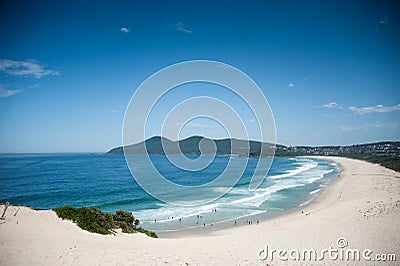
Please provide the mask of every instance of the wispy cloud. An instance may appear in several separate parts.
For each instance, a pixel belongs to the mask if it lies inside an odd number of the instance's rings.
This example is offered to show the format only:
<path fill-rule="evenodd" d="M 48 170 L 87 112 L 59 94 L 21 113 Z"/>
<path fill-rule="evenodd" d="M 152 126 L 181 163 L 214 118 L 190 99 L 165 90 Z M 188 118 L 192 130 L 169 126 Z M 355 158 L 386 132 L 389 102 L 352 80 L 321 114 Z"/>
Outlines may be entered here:
<path fill-rule="evenodd" d="M 306 76 L 305 78 L 304 76 L 304 81 L 306 81 L 312 78 L 310 77 L 312 76 Z"/>
<path fill-rule="evenodd" d="M 19 90 L 8 90 L 2 87 L 4 86 L 0 85 L 0 98 L 6 98 L 14 95 L 19 93 L 21 91 Z"/>
<path fill-rule="evenodd" d="M 43 64 L 41 64 L 35 60 L 18 61 L 6 59 L 0 59 L 0 71 L 8 74 L 14 76 L 32 76 L 38 79 L 50 75 L 56 76 L 60 75 L 60 71 L 54 70 L 46 69 Z"/>
<path fill-rule="evenodd" d="M 31 89 L 39 88 L 40 86 L 40 84 L 36 83 L 35 84 L 29 85 L 28 88 Z"/>
<path fill-rule="evenodd" d="M 131 29 L 126 27 L 122 27 L 121 26 L 120 31 L 124 33 L 128 33 L 132 30 Z"/>
<path fill-rule="evenodd" d="M 360 107 L 352 106 L 348 109 L 356 114 L 361 115 L 372 113 L 385 113 L 389 112 L 398 111 L 400 110 L 400 104 L 396 104 L 398 105 L 391 106 L 387 106 L 379 105 L 367 107 Z"/>
<path fill-rule="evenodd" d="M 294 87 L 296 85 L 293 83 L 289 83 L 288 86 L 290 87 Z"/>
<path fill-rule="evenodd" d="M 192 33 L 192 31 L 184 27 L 184 24 L 182 22 L 178 22 L 176 25 L 176 30 L 187 33 Z"/>
<path fill-rule="evenodd" d="M 397 128 L 400 126 L 398 122 L 375 122 L 373 123 L 368 123 L 357 125 L 342 125 L 340 128 L 340 130 L 344 132 L 353 131 L 358 131 L 360 130 L 367 131 L 370 129 L 374 129 L 372 128 L 378 129 L 383 128 L 381 129 L 390 128 Z"/>
<path fill-rule="evenodd" d="M 381 28 L 388 24 L 389 24 L 389 17 L 387 16 L 382 16 L 384 17 L 380 18 L 376 24 L 376 28 L 375 26 L 376 31 L 379 31 L 380 29 Z"/>
<path fill-rule="evenodd" d="M 343 107 L 342 105 L 335 102 L 329 102 L 331 103 L 324 104 L 321 106 L 325 108 L 338 109 L 342 109 Z"/>

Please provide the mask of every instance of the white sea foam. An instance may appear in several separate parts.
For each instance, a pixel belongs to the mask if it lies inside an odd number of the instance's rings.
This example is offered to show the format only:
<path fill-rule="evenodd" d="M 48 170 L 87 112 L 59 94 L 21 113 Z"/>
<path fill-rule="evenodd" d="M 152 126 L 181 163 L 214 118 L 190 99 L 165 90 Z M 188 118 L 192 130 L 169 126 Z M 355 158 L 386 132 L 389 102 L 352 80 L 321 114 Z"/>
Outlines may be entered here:
<path fill-rule="evenodd" d="M 278 175 L 272 176 L 267 176 L 271 179 L 278 179 L 290 177 L 294 176 L 309 170 L 314 168 L 318 166 L 318 162 L 309 160 L 305 161 L 304 162 L 300 167 L 299 167 L 295 169 L 287 171 L 286 173 Z"/>
<path fill-rule="evenodd" d="M 250 195 L 248 197 L 235 200 L 230 203 L 234 205 L 245 206 L 259 207 L 264 202 L 273 194 L 286 189 L 298 187 L 313 183 L 323 178 L 325 175 L 334 171 L 333 169 L 319 170 L 321 169 L 314 169 L 318 166 L 318 162 L 313 161 L 305 159 L 307 160 L 297 160 L 303 164 L 297 168 L 293 170 L 288 171 L 287 173 L 275 176 L 271 176 L 270 178 L 274 179 L 276 183 L 273 185 L 265 188 L 261 188 L 257 189 L 254 193 L 247 193 Z M 286 178 L 288 177 L 296 177 L 294 178 Z M 317 191 L 313 192 L 317 194 Z"/>
<path fill-rule="evenodd" d="M 286 196 L 279 191 L 307 185 L 325 177 L 325 175 L 334 171 L 331 167 L 327 166 L 320 162 L 314 160 L 304 159 L 296 159 L 293 164 L 296 168 L 279 175 L 269 176 L 270 179 L 254 191 L 249 191 L 247 186 L 242 185 L 234 188 L 225 196 L 212 203 L 200 206 L 189 207 L 191 208 L 162 204 L 160 208 L 135 212 L 135 215 L 142 219 L 145 223 L 150 224 L 159 230 L 178 230 L 183 227 L 188 228 L 192 228 L 200 226 L 204 223 L 208 224 L 212 223 L 216 224 L 237 219 L 268 211 L 260 207 L 265 202 L 277 196 Z M 210 194 L 221 191 L 226 191 L 227 187 L 215 187 L 210 190 Z M 308 193 L 315 196 L 321 189 L 316 189 Z M 176 220 L 183 217 L 182 224 Z M 299 205 L 301 206 L 309 203 L 308 201 Z M 157 218 L 157 224 L 151 221 Z M 217 208 L 218 212 L 212 212 Z M 196 222 L 196 226 L 192 225 Z"/>
<path fill-rule="evenodd" d="M 256 191 L 258 192 L 252 193 L 251 192 L 251 196 L 233 201 L 229 204 L 233 205 L 258 207 L 269 198 L 269 196 L 275 193 L 285 189 L 297 187 L 306 185 L 304 183 L 294 182 L 285 182 L 285 184 L 281 183 L 278 183 L 269 187 L 265 188 L 261 188 Z"/>
<path fill-rule="evenodd" d="M 156 210 L 144 210 L 135 212 L 135 215 L 139 217 L 146 217 L 147 219 L 143 219 L 143 221 L 153 221 L 155 218 L 157 221 L 157 223 L 164 223 L 173 221 L 182 218 L 196 217 L 198 215 L 203 215 L 206 213 L 211 213 L 215 209 L 219 208 L 219 204 L 214 203 L 212 204 L 204 205 L 200 206 L 187 208 L 188 207 L 182 207 L 167 205 Z"/>
<path fill-rule="evenodd" d="M 310 199 L 306 201 L 298 205 L 301 207 L 306 205 L 312 202 L 313 199 Z"/>
<path fill-rule="evenodd" d="M 319 192 L 320 190 L 321 189 L 317 189 L 312 191 L 308 194 L 311 195 L 312 195 Z"/>

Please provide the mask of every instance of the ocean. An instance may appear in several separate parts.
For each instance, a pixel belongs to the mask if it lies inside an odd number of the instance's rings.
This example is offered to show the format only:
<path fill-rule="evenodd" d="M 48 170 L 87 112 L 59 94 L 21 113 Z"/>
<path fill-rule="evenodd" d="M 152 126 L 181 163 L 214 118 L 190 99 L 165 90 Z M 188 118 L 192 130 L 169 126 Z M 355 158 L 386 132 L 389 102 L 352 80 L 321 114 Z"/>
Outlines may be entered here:
<path fill-rule="evenodd" d="M 129 170 L 123 155 L 95 154 L 4 154 L 0 155 L 0 202 L 9 202 L 14 205 L 25 205 L 40 209 L 49 209 L 66 205 L 78 207 L 83 206 L 93 206 L 110 213 L 120 209 L 132 212 L 136 218 L 140 219 L 142 228 L 153 230 L 160 234 L 166 234 L 185 231 L 200 232 L 244 224 L 273 217 L 299 208 L 311 202 L 327 185 L 338 177 L 339 166 L 330 161 L 304 158 L 275 158 L 267 177 L 256 191 L 248 191 L 249 182 L 258 160 L 268 160 L 261 158 L 233 158 L 225 156 L 215 156 L 213 164 L 201 171 L 188 173 L 171 166 L 164 155 L 151 155 L 151 160 L 168 179 L 178 184 L 189 186 L 207 183 L 220 174 L 230 159 L 239 160 L 248 160 L 247 167 L 238 182 L 227 194 L 212 202 L 199 206 L 185 207 L 168 204 L 154 198 L 148 194 L 136 183 Z M 137 155 L 139 161 L 141 155 Z"/>

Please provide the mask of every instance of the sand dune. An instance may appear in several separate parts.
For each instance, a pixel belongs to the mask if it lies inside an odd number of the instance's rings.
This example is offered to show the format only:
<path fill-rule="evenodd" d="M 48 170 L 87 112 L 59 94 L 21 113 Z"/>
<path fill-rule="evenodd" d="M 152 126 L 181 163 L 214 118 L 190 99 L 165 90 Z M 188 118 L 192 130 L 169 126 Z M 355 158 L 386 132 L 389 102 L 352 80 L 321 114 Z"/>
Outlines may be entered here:
<path fill-rule="evenodd" d="M 83 231 L 71 222 L 59 219 L 53 211 L 36 211 L 26 207 L 10 206 L 7 211 L 5 220 L 0 220 L 0 265 L 7 265 L 96 265 L 231 265 L 273 265 L 314 264 L 339 265 L 344 264 L 375 265 L 377 261 L 367 261 L 361 257 L 359 261 L 330 260 L 329 254 L 325 253 L 325 259 L 321 261 L 311 261 L 307 260 L 293 261 L 287 253 L 288 261 L 280 260 L 276 252 L 272 261 L 270 256 L 265 260 L 260 260 L 257 256 L 265 256 L 266 252 L 260 252 L 268 245 L 268 251 L 283 249 L 296 255 L 296 248 L 300 253 L 305 249 L 313 249 L 320 255 L 322 250 L 331 247 L 339 250 L 337 254 L 352 249 L 357 249 L 362 252 L 367 249 L 371 250 L 368 255 L 373 260 L 377 254 L 396 254 L 397 262 L 385 262 L 378 265 L 398 265 L 400 258 L 400 173 L 367 162 L 335 157 L 328 158 L 342 165 L 343 170 L 338 180 L 325 189 L 316 200 L 301 211 L 295 212 L 256 224 L 242 226 L 201 235 L 183 236 L 172 239 L 153 239 L 141 234 L 121 234 L 104 236 Z M 3 211 L 4 206 L 0 206 L 0 216 Z"/>

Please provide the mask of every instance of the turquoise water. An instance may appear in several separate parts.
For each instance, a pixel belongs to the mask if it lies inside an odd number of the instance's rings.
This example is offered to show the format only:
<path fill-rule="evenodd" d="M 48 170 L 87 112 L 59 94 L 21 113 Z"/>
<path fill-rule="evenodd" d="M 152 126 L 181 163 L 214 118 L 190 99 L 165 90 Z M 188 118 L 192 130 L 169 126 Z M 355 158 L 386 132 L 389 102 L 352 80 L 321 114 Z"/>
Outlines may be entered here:
<path fill-rule="evenodd" d="M 49 209 L 64 205 L 77 206 L 95 206 L 105 211 L 114 212 L 119 209 L 130 211 L 141 220 L 142 226 L 160 233 L 186 229 L 210 230 L 233 225 L 235 221 L 239 224 L 244 224 L 248 220 L 256 220 L 271 217 L 308 202 L 320 192 L 322 188 L 337 177 L 338 166 L 330 161 L 300 158 L 275 158 L 267 177 L 258 189 L 252 192 L 248 188 L 249 182 L 258 160 L 268 160 L 252 158 L 248 159 L 247 168 L 237 184 L 229 193 L 215 201 L 201 206 L 189 207 L 174 206 L 160 201 L 147 194 L 133 179 L 126 164 L 124 156 L 103 154 L 22 154 L 14 155 L 2 154 L 0 158 L 0 202 L 8 201 L 12 204 L 26 205 L 40 209 Z M 170 165 L 164 155 L 154 155 L 150 158 L 162 174 L 175 183 L 190 186 L 204 184 L 216 178 L 226 166 L 231 157 L 216 156 L 212 164 L 202 171 L 194 172 L 182 171 Z M 234 158 L 234 160 L 247 160 L 247 158 Z M 214 187 L 213 191 L 223 188 Z M 146 168 L 142 171 L 146 175 Z"/>

